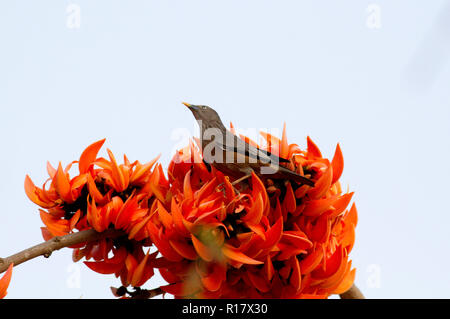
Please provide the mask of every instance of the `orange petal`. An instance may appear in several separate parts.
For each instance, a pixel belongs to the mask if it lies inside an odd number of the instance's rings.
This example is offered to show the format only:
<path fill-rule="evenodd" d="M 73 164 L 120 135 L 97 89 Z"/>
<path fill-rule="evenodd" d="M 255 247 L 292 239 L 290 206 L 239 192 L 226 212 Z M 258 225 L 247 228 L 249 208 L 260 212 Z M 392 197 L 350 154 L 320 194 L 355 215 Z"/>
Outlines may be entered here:
<path fill-rule="evenodd" d="M 290 182 L 287 183 L 287 184 L 285 197 L 283 203 L 283 204 L 288 212 L 293 213 L 296 209 L 296 200 L 295 195 Z"/>
<path fill-rule="evenodd" d="M 264 250 L 272 247 L 278 243 L 282 236 L 283 230 L 283 220 L 281 216 L 277 221 L 266 233 L 266 240 L 263 245 Z"/>
<path fill-rule="evenodd" d="M 242 220 L 250 224 L 254 225 L 259 223 L 260 222 L 263 215 L 263 211 L 264 207 L 263 199 L 260 193 L 259 193 L 256 198 L 256 199 L 253 203 L 246 215 L 242 217 Z"/>
<path fill-rule="evenodd" d="M 156 247 L 163 256 L 170 261 L 176 262 L 180 262 L 183 258 L 176 250 L 174 250 L 167 240 L 163 238 L 161 238 L 160 233 L 157 227 L 152 222 L 148 222 L 146 227 L 149 231 L 150 236 L 152 240 Z"/>
<path fill-rule="evenodd" d="M 70 204 L 74 201 L 72 197 L 70 184 L 68 179 L 66 175 L 63 170 L 60 162 L 54 179 L 56 191 L 63 200 L 65 202 Z"/>
<path fill-rule="evenodd" d="M 351 227 L 346 228 L 345 233 L 344 233 L 342 238 L 341 243 L 344 248 L 345 246 L 349 254 L 352 249 L 354 244 L 355 238 L 355 233 L 354 226 L 352 225 L 348 225 Z"/>
<path fill-rule="evenodd" d="M 308 195 L 313 199 L 319 199 L 323 197 L 330 188 L 332 184 L 331 184 L 333 176 L 333 170 L 331 166 L 331 164 L 315 184 L 315 185 L 310 191 L 309 189 Z"/>
<path fill-rule="evenodd" d="M 210 262 L 214 259 L 214 255 L 209 248 L 198 239 L 192 234 L 191 233 L 191 237 L 193 245 L 196 251 L 200 257 L 204 260 L 208 262 Z"/>
<path fill-rule="evenodd" d="M 225 176 L 224 181 L 224 183 L 225 195 L 228 201 L 230 201 L 235 197 L 235 193 L 234 188 L 230 181 L 228 176 Z"/>
<path fill-rule="evenodd" d="M 38 210 L 40 211 L 40 215 L 42 222 L 46 225 L 48 230 L 55 236 L 63 236 L 68 234 L 69 230 L 69 221 L 53 217 L 52 215 L 42 210 Z"/>
<path fill-rule="evenodd" d="M 264 293 L 269 291 L 270 290 L 270 286 L 268 282 L 265 280 L 264 276 L 260 276 L 259 274 L 248 271 L 247 274 L 250 281 L 255 288 Z"/>
<path fill-rule="evenodd" d="M 314 278 L 321 279 L 327 278 L 331 276 L 337 272 L 343 261 L 344 253 L 344 249 L 343 251 L 342 247 L 338 247 L 334 253 L 329 257 L 328 257 L 324 263 L 326 266 L 326 268 L 321 267 L 315 270 L 311 273 Z"/>
<path fill-rule="evenodd" d="M 173 249 L 179 254 L 185 258 L 191 260 L 195 260 L 199 257 L 198 256 L 192 245 L 187 244 L 185 241 L 173 240 L 169 240 L 169 242 Z"/>
<path fill-rule="evenodd" d="M 124 247 L 126 246 L 121 246 L 117 249 L 113 249 L 113 257 L 105 260 L 106 262 L 116 264 L 120 264 L 124 262 L 127 256 L 127 249 Z"/>
<path fill-rule="evenodd" d="M 47 171 L 51 179 L 53 179 L 56 173 L 56 169 L 50 164 L 51 163 L 47 161 Z"/>
<path fill-rule="evenodd" d="M 332 184 L 333 184 L 337 181 L 338 181 L 343 171 L 344 165 L 344 161 L 342 152 L 338 143 L 337 145 L 334 156 L 332 160 L 331 165 L 333 169 L 333 173 Z"/>
<path fill-rule="evenodd" d="M 307 145 L 308 157 L 313 157 L 322 158 L 322 155 L 319 148 L 317 146 L 311 139 L 308 135 L 307 140 Z"/>
<path fill-rule="evenodd" d="M 288 242 L 295 246 L 295 247 L 303 250 L 312 248 L 313 246 L 312 242 L 305 236 L 303 236 L 294 231 L 286 231 L 282 234 L 282 238 L 283 242 Z"/>
<path fill-rule="evenodd" d="M 188 227 L 191 223 L 187 222 L 182 214 L 181 208 L 180 208 L 176 202 L 174 197 L 172 197 L 171 206 L 171 211 L 173 218 L 174 225 L 178 232 L 184 236 L 188 237 L 190 236 L 190 232 Z"/>
<path fill-rule="evenodd" d="M 265 148 L 273 154 L 278 155 L 279 155 L 279 151 L 280 139 L 276 137 L 269 133 L 264 132 L 260 132 L 260 133 L 267 142 L 267 148 Z"/>
<path fill-rule="evenodd" d="M 357 210 L 356 207 L 355 203 L 353 203 L 349 212 L 345 214 L 344 219 L 344 220 L 346 223 L 350 223 L 355 227 L 356 227 L 358 220 Z"/>
<path fill-rule="evenodd" d="M 111 162 L 112 163 L 111 167 L 111 171 L 114 184 L 114 187 L 117 192 L 121 192 L 125 190 L 128 186 L 125 181 L 125 178 L 123 173 L 120 167 L 119 167 L 113 154 L 108 148 L 107 151 Z"/>
<path fill-rule="evenodd" d="M 231 121 L 230 123 L 230 130 L 235 136 L 236 134 L 236 132 L 233 124 L 232 123 Z"/>
<path fill-rule="evenodd" d="M 40 206 L 43 208 L 50 208 L 54 206 L 56 205 L 53 203 L 49 203 L 42 201 L 38 195 L 38 192 L 42 192 L 42 190 L 36 187 L 29 176 L 27 174 L 24 182 L 24 186 L 25 192 L 27 196 L 31 201 Z"/>
<path fill-rule="evenodd" d="M 347 273 L 347 274 L 338 286 L 333 292 L 333 294 L 341 294 L 349 290 L 353 284 L 354 280 L 355 280 L 356 268 Z"/>
<path fill-rule="evenodd" d="M 127 276 L 126 278 L 128 283 L 132 282 L 131 281 L 131 279 L 138 265 L 138 263 L 135 257 L 130 253 L 128 253 L 128 255 L 125 260 L 125 264 L 127 271 Z"/>
<path fill-rule="evenodd" d="M 100 211 L 100 209 L 98 209 L 94 200 L 92 200 L 92 203 L 88 203 L 87 215 L 87 219 L 90 225 L 98 232 L 103 232 L 106 228 L 103 227 L 103 217 Z"/>
<path fill-rule="evenodd" d="M 0 299 L 3 299 L 7 294 L 7 289 L 9 285 L 12 276 L 13 264 L 12 262 L 3 276 L 0 280 Z"/>
<path fill-rule="evenodd" d="M 142 228 L 143 229 L 152 216 L 150 215 L 148 215 L 148 216 L 139 222 L 131 228 L 130 233 L 129 231 L 128 239 L 132 239 L 136 237 L 136 236 Z"/>
<path fill-rule="evenodd" d="M 268 214 L 270 208 L 269 205 L 268 195 L 265 187 L 264 184 L 260 178 L 252 171 L 252 198 L 256 198 L 259 193 L 262 197 L 264 206 L 263 207 L 263 214 L 266 215 Z"/>
<path fill-rule="evenodd" d="M 351 200 L 354 193 L 355 192 L 350 192 L 352 193 L 348 193 L 341 196 L 335 200 L 332 206 L 333 206 L 334 210 L 329 213 L 327 217 L 334 218 L 338 216 L 342 213 L 344 212 Z"/>
<path fill-rule="evenodd" d="M 147 262 L 149 255 L 149 250 L 143 259 L 138 265 L 134 271 L 130 283 L 133 287 L 138 287 L 144 284 L 147 279 L 153 275 L 152 271 L 150 274 L 145 274 L 145 271 L 147 267 Z"/>
<path fill-rule="evenodd" d="M 321 281 L 320 287 L 323 289 L 331 288 L 331 290 L 334 290 L 334 287 L 338 286 L 340 283 L 344 278 L 348 270 L 349 271 L 351 267 L 351 261 L 347 263 L 347 257 L 344 257 L 344 258 L 340 266 L 336 272 L 332 275 L 322 282 Z"/>
<path fill-rule="evenodd" d="M 131 177 L 130 178 L 130 182 L 133 182 L 140 179 L 146 172 L 150 171 L 153 166 L 157 161 L 160 158 L 161 154 L 160 154 L 148 163 L 144 165 L 142 165 L 133 172 Z"/>
<path fill-rule="evenodd" d="M 196 193 L 197 200 L 200 201 L 205 197 L 211 194 L 212 191 L 216 185 L 216 177 L 215 177 L 209 181 L 202 186 Z"/>
<path fill-rule="evenodd" d="M 88 170 L 90 165 L 95 161 L 98 153 L 105 141 L 105 139 L 103 139 L 93 143 L 86 148 L 81 155 L 79 161 L 79 168 L 80 174 L 88 173 L 87 172 Z"/>
<path fill-rule="evenodd" d="M 93 262 L 85 261 L 84 264 L 94 271 L 101 274 L 111 274 L 115 273 L 120 270 L 123 266 L 123 264 L 121 263 L 109 263 L 105 261 L 95 262 Z"/>
<path fill-rule="evenodd" d="M 71 217 L 69 225 L 69 230 L 71 231 L 76 225 L 80 218 L 81 214 L 81 210 L 79 208 L 76 213 Z"/>
<path fill-rule="evenodd" d="M 311 239 L 315 242 L 325 242 L 327 241 L 330 234 L 331 228 L 331 220 L 325 215 L 321 215 L 317 220 L 311 231 L 308 234 Z"/>
<path fill-rule="evenodd" d="M 266 239 L 264 228 L 261 224 L 254 224 L 246 223 L 247 227 L 249 228 L 255 233 L 263 240 L 265 241 Z"/>
<path fill-rule="evenodd" d="M 218 264 L 214 264 L 212 267 L 212 272 L 208 275 L 204 277 L 201 278 L 202 283 L 206 289 L 213 292 L 219 290 L 223 281 L 226 279 L 226 269 Z"/>
<path fill-rule="evenodd" d="M 157 207 L 158 215 L 165 228 L 170 229 L 171 229 L 173 224 L 173 220 L 172 215 L 170 215 L 164 207 L 161 201 L 157 200 Z"/>
<path fill-rule="evenodd" d="M 126 228 L 129 224 L 132 219 L 134 213 L 135 214 L 139 209 L 140 211 L 136 195 L 135 196 L 131 195 L 126 201 L 123 205 L 118 213 L 116 218 L 115 221 L 113 221 L 117 229 L 124 228 Z"/>
<path fill-rule="evenodd" d="M 190 179 L 191 171 L 189 171 L 185 176 L 184 180 L 183 189 L 184 195 L 186 200 L 187 199 L 193 199 L 193 192 L 191 186 Z"/>
<path fill-rule="evenodd" d="M 309 273 L 315 269 L 320 263 L 322 260 L 323 255 L 323 251 L 321 247 L 317 246 L 315 250 L 311 253 L 306 256 L 301 262 L 300 260 L 300 267 L 302 271 L 302 274 L 305 275 Z"/>
<path fill-rule="evenodd" d="M 301 287 L 302 276 L 299 262 L 295 255 L 292 258 L 291 256 L 292 272 L 289 282 L 294 287 L 296 291 L 299 291 Z"/>
<path fill-rule="evenodd" d="M 237 262 L 245 264 L 253 264 L 251 265 L 263 264 L 263 262 L 253 259 L 244 254 L 232 246 L 227 244 L 225 244 L 222 249 L 223 254 L 228 258 Z"/>
<path fill-rule="evenodd" d="M 104 196 L 101 193 L 98 189 L 91 175 L 89 174 L 87 174 L 87 180 L 88 190 L 90 195 L 96 202 L 100 204 L 104 202 L 105 200 Z"/>
<path fill-rule="evenodd" d="M 40 228 L 41 230 L 41 234 L 44 240 L 47 241 L 53 238 L 54 236 L 48 229 L 47 227 L 42 227 Z"/>
<path fill-rule="evenodd" d="M 266 263 L 264 265 L 264 272 L 267 280 L 270 281 L 272 280 L 275 270 L 274 272 L 274 269 L 272 261 L 270 255 L 267 255 L 266 259 Z"/>
<path fill-rule="evenodd" d="M 306 216 L 319 216 L 329 209 L 331 209 L 331 205 L 334 203 L 335 199 L 334 197 L 329 197 L 329 198 L 314 200 L 306 202 L 306 204 L 302 214 Z"/>
<path fill-rule="evenodd" d="M 288 158 L 289 152 L 289 147 L 287 139 L 286 130 L 286 123 L 284 123 L 283 128 L 281 143 L 280 148 L 280 157 L 286 159 Z"/>
<path fill-rule="evenodd" d="M 280 242 L 277 245 L 277 247 L 280 252 L 276 257 L 277 260 L 285 260 L 289 259 L 293 256 L 295 256 L 301 254 L 305 254 L 308 252 L 303 248 L 294 246 L 292 243 Z"/>

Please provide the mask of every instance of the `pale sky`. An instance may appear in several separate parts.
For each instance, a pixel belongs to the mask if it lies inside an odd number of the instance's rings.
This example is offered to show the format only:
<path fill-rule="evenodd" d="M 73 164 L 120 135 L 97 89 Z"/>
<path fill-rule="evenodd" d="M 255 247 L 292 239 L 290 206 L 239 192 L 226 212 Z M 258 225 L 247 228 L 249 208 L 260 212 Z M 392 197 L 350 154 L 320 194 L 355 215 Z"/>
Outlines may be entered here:
<path fill-rule="evenodd" d="M 125 153 L 132 160 L 149 161 L 160 153 L 165 168 L 176 144 L 174 132 L 185 129 L 198 136 L 193 117 L 180 102 L 211 105 L 218 111 L 224 121 L 244 130 L 281 129 L 286 121 L 288 141 L 305 147 L 308 134 L 327 157 L 332 158 L 336 144 L 340 143 L 345 161 L 342 184 L 353 192 L 359 215 L 355 246 L 350 256 L 357 268 L 356 283 L 368 298 L 450 298 L 449 215 L 450 109 L 450 4 L 446 1 L 393 0 L 365 1 L 234 0 L 72 1 L 11 1 L 0 1 L 0 135 L 0 196 L 3 206 L 0 211 L 0 256 L 5 257 L 42 241 L 38 208 L 25 195 L 23 184 L 26 173 L 40 186 L 46 179 L 46 162 L 67 164 L 78 157 L 86 146 L 106 136 L 106 146 L 119 158 Z M 91 271 L 81 263 L 72 263 L 70 248 L 54 253 L 49 259 L 39 258 L 14 268 L 8 298 L 113 298 L 109 286 L 121 286 L 118 279 Z M 157 287 L 164 282 L 155 276 L 145 287 Z M 79 9 L 79 18 L 72 16 Z"/>

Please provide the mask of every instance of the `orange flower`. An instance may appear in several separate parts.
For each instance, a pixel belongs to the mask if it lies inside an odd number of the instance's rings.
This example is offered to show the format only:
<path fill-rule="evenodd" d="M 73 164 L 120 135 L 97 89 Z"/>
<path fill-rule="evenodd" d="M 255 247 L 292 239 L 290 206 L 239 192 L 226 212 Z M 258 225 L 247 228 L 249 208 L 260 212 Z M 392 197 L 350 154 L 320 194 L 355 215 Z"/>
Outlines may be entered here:
<path fill-rule="evenodd" d="M 92 144 L 85 149 L 78 160 L 71 163 L 63 170 L 60 163 L 56 170 L 48 163 L 47 168 L 50 177 L 41 188 L 36 187 L 27 174 L 25 181 L 25 190 L 28 197 L 35 203 L 44 208 L 39 210 L 41 219 L 46 227 L 41 228 L 43 237 L 47 240 L 55 236 L 62 236 L 77 230 L 95 229 L 98 233 L 110 228 L 120 229 L 124 231 L 124 236 L 116 239 L 104 239 L 91 243 L 74 247 L 73 260 L 77 261 L 83 258 L 95 261 L 87 261 L 86 265 L 93 270 L 105 274 L 113 273 L 122 280 L 123 285 L 140 286 L 153 275 L 153 268 L 150 263 L 156 255 L 143 252 L 143 248 L 152 245 L 147 229 L 143 227 L 149 219 L 149 209 L 148 204 L 154 197 L 152 190 L 159 189 L 158 185 L 162 184 L 159 165 L 155 171 L 151 171 L 158 158 L 143 165 L 138 160 L 132 163 L 124 155 L 124 164 L 119 164 L 110 150 L 107 150 L 109 160 L 97 156 L 105 140 L 103 139 Z M 74 163 L 78 163 L 79 174 L 71 178 L 68 172 Z M 46 188 L 48 181 L 50 186 Z"/>
<path fill-rule="evenodd" d="M 3 276 L 4 277 L 0 278 L 0 299 L 3 299 L 7 294 L 7 289 L 9 285 L 11 279 L 13 267 L 13 266 L 12 262 Z"/>
<path fill-rule="evenodd" d="M 262 133 L 267 142 L 266 150 L 292 160 L 289 168 L 315 181 L 314 187 L 282 181 L 262 180 L 253 174 L 247 185 L 236 192 L 228 177 L 213 169 L 210 173 L 200 160 L 199 150 L 192 144 L 177 153 L 170 164 L 168 173 L 170 186 L 164 199 L 151 207 L 152 222 L 148 228 L 152 241 L 162 255 L 157 264 L 161 274 L 169 283 L 163 290 L 180 298 L 299 298 L 326 297 L 346 291 L 352 285 L 355 274 L 348 257 L 353 245 L 357 214 L 354 203 L 350 210 L 346 209 L 354 193 L 342 193 L 339 181 L 343 168 L 343 159 L 339 144 L 331 162 L 323 157 L 319 149 L 308 136 L 307 151 L 302 151 L 296 144 L 288 144 L 284 127 L 282 140 L 266 133 Z"/>

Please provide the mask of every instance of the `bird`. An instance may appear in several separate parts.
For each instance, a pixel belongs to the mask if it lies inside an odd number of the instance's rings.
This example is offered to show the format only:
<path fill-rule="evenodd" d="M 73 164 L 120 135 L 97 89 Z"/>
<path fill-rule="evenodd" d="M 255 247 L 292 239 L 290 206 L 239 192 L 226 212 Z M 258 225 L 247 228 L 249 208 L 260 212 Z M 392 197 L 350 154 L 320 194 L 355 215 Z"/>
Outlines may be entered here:
<path fill-rule="evenodd" d="M 289 163 L 290 161 L 254 146 L 248 143 L 230 131 L 224 126 L 220 117 L 214 109 L 205 105 L 195 105 L 184 102 L 182 102 L 192 113 L 198 123 L 200 130 L 200 143 L 202 151 L 203 161 L 208 167 L 212 166 L 226 175 L 237 178 L 233 183 L 234 185 L 252 176 L 252 171 L 260 177 L 273 179 L 289 180 L 314 187 L 314 182 L 310 179 L 305 177 L 287 168 L 280 165 L 280 163 Z"/>

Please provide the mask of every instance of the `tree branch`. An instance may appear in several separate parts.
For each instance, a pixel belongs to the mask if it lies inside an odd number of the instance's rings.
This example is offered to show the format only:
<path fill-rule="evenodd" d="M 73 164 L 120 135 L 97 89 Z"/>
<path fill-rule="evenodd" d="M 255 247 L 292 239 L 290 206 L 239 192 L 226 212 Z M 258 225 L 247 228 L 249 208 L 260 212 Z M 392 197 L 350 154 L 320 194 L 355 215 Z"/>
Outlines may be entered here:
<path fill-rule="evenodd" d="M 114 238 L 124 234 L 122 231 L 112 229 L 108 229 L 100 233 L 92 229 L 81 231 L 63 236 L 57 236 L 47 241 L 24 250 L 20 252 L 5 258 L 0 258 L 0 273 L 6 271 L 9 265 L 13 262 L 14 267 L 22 263 L 42 255 L 48 259 L 52 252 L 60 249 L 78 244 L 90 242 L 105 238 Z"/>
<path fill-rule="evenodd" d="M 365 299 L 364 295 L 362 293 L 359 289 L 354 283 L 349 290 L 341 294 L 340 293 L 340 298 L 343 299 Z"/>
<path fill-rule="evenodd" d="M 100 233 L 92 229 L 86 230 L 62 236 L 58 236 L 40 244 L 31 247 L 20 252 L 5 258 L 0 258 L 0 274 L 7 270 L 8 266 L 12 263 L 16 266 L 22 263 L 40 256 L 49 257 L 53 251 L 55 251 L 65 247 L 69 247 L 78 244 L 92 242 L 104 238 L 115 238 L 124 234 L 121 230 L 109 229 Z M 151 298 L 163 293 L 165 293 L 159 288 L 151 290 L 140 290 L 131 294 L 131 298 Z M 361 291 L 353 284 L 351 288 L 346 292 L 339 295 L 341 299 L 365 299 L 365 298 Z"/>

